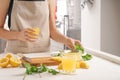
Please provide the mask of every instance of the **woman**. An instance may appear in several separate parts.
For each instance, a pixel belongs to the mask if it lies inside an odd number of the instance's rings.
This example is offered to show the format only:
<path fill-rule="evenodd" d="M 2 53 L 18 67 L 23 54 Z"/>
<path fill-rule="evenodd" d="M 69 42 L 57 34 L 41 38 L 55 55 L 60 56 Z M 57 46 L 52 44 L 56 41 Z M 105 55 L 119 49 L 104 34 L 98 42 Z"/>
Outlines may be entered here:
<path fill-rule="evenodd" d="M 48 51 L 49 49 L 50 42 L 50 38 L 51 38 L 56 41 L 63 43 L 68 47 L 71 49 L 73 49 L 75 48 L 75 44 L 80 44 L 80 41 L 76 40 L 73 39 L 65 36 L 60 33 L 57 29 L 55 23 L 54 15 L 55 15 L 55 6 L 54 0 L 14 0 L 13 6 L 10 15 L 11 13 L 9 21 L 10 23 L 9 28 L 10 26 L 10 31 L 4 29 L 3 27 L 5 22 L 6 16 L 7 15 L 10 3 L 11 0 L 0 0 L 0 38 L 8 40 L 7 41 L 6 50 L 7 52 L 20 53 L 18 52 L 27 53 L 35 52 Z M 31 28 L 35 28 L 33 27 L 39 27 L 41 31 L 40 30 L 40 35 L 37 37 L 30 37 L 32 36 L 36 36 L 38 35 L 34 34 L 34 30 Z"/>

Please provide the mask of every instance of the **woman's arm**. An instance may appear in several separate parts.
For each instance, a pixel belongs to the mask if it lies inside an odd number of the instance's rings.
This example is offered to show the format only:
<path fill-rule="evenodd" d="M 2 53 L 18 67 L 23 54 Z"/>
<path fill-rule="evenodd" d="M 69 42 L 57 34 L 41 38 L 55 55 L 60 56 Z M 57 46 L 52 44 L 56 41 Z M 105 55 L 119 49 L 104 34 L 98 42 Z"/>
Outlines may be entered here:
<path fill-rule="evenodd" d="M 50 27 L 50 37 L 54 40 L 59 42 L 66 43 L 66 42 L 68 38 L 69 37 L 67 37 L 63 35 L 58 31 L 56 27 L 54 15 L 55 15 L 55 4 L 54 0 L 49 0 L 49 5 L 50 17 L 49 21 Z"/>
<path fill-rule="evenodd" d="M 54 0 L 49 0 L 49 5 L 50 17 L 49 21 L 50 27 L 50 36 L 53 40 L 63 43 L 68 47 L 71 49 L 74 49 L 75 48 L 75 44 L 80 44 L 81 45 L 79 40 L 75 40 L 66 36 L 65 36 L 58 31 L 56 27 L 54 16 L 55 14 L 54 15 L 55 11 L 55 4 Z"/>
<path fill-rule="evenodd" d="M 10 2 L 10 0 L 0 0 L 0 37 L 1 39 L 12 40 L 28 41 L 32 42 L 36 40 L 36 38 L 32 37 L 31 36 L 31 35 L 35 36 L 36 35 L 31 33 L 34 32 L 32 29 L 25 29 L 18 32 L 19 31 L 10 31 L 12 30 L 9 31 L 4 29 L 4 25 L 6 18 L 9 6 Z"/>
<path fill-rule="evenodd" d="M 9 40 L 16 39 L 16 36 L 13 34 L 17 34 L 17 32 L 9 32 L 9 31 L 4 29 L 4 25 L 6 18 L 7 13 L 8 11 L 10 0 L 0 0 L 0 38 L 7 39 L 11 39 Z"/>

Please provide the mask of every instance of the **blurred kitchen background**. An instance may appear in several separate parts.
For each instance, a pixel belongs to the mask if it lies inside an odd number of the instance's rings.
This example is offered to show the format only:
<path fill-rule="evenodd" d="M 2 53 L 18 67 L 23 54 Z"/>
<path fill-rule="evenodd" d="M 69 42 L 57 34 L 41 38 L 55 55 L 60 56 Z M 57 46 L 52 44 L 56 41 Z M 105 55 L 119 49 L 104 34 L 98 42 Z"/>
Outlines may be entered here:
<path fill-rule="evenodd" d="M 81 41 L 84 47 L 91 48 L 93 49 L 102 51 L 107 52 L 114 55 L 120 56 L 120 8 L 120 0 L 57 0 L 57 9 L 56 16 L 57 14 L 56 22 L 56 26 L 59 31 L 63 34 L 70 37 L 77 39 Z M 66 49 L 66 47 L 62 44 L 51 40 L 51 51 L 54 51 Z M 0 40 L 0 52 L 3 52 L 5 47 L 5 40 Z M 7 28 L 7 19 L 6 21 L 5 28 Z"/>

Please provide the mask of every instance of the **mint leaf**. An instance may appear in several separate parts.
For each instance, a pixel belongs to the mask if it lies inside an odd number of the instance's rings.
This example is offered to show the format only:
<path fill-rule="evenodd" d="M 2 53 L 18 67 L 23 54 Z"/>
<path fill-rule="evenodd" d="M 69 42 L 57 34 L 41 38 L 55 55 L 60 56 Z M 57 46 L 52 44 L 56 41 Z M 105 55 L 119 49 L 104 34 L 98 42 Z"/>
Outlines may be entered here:
<path fill-rule="evenodd" d="M 29 63 L 24 63 L 24 67 L 26 68 L 26 74 L 30 75 L 31 74 L 32 74 L 31 66 L 32 67 Z"/>
<path fill-rule="evenodd" d="M 59 53 L 55 56 L 61 56 L 61 53 Z"/>
<path fill-rule="evenodd" d="M 39 69 L 38 67 L 38 71 L 39 73 L 46 72 L 48 70 L 47 66 L 43 65 L 41 65 Z"/>
<path fill-rule="evenodd" d="M 77 45 L 76 43 L 75 48 L 77 51 L 82 51 L 83 54 L 84 52 L 84 48 L 78 44 Z"/>
<path fill-rule="evenodd" d="M 31 69 L 32 72 L 38 72 L 38 68 L 36 66 L 32 66 Z"/>
<path fill-rule="evenodd" d="M 56 56 L 62 56 L 62 54 L 60 53 L 55 54 L 57 55 L 53 55 Z"/>
<path fill-rule="evenodd" d="M 87 54 L 83 56 L 82 55 L 82 59 L 85 61 L 91 60 L 92 59 L 92 55 L 88 54 Z"/>
<path fill-rule="evenodd" d="M 48 72 L 53 74 L 54 75 L 58 74 L 59 72 L 53 69 L 49 69 Z"/>

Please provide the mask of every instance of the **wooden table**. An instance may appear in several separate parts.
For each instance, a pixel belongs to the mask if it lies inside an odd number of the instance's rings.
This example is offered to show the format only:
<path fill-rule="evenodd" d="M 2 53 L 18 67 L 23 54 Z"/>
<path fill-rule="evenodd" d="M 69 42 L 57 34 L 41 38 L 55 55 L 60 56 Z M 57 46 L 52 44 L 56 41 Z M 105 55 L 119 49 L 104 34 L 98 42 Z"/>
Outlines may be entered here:
<path fill-rule="evenodd" d="M 88 62 L 89 66 L 90 64 L 90 68 L 88 69 L 77 69 L 75 74 L 71 75 L 66 75 L 60 74 L 56 75 L 52 75 L 48 73 L 42 73 L 41 75 L 42 77 L 40 78 L 38 74 L 32 75 L 27 76 L 25 80 L 120 80 L 120 57 L 115 56 L 111 55 L 108 55 L 108 53 L 106 53 L 90 49 L 86 49 L 86 51 L 91 53 L 92 55 L 93 53 L 93 59 L 89 61 Z M 4 69 L 0 68 L 0 80 L 22 80 L 23 78 L 24 72 L 25 74 L 25 69 L 23 68 L 6 68 Z M 46 56 L 50 56 L 49 52 L 47 53 L 41 53 L 25 54 L 26 56 L 31 57 Z M 51 66 L 51 68 L 56 68 L 56 66 Z M 0 54 L 0 58 L 1 57 L 5 54 Z"/>

